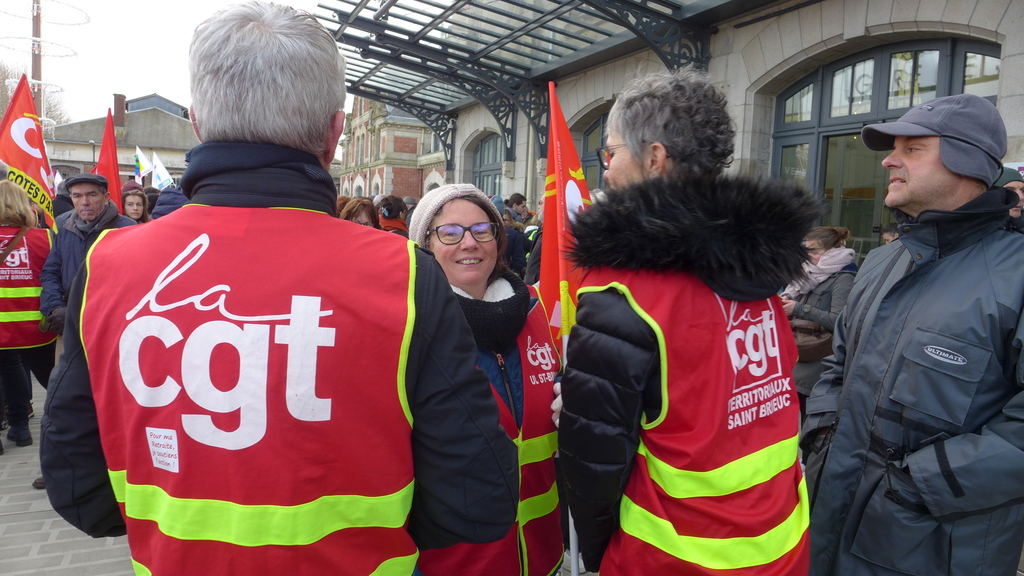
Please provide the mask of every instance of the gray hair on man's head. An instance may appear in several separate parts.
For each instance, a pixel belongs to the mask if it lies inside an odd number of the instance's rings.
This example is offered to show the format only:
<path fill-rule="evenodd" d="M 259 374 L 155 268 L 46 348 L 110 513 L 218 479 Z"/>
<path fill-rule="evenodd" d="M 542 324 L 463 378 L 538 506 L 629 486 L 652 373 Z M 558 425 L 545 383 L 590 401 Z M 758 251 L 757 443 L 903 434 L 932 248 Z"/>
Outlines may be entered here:
<path fill-rule="evenodd" d="M 331 121 L 335 113 L 343 109 L 345 101 L 345 62 L 331 33 L 309 13 L 287 6 L 255 0 L 247 3 L 231 6 L 215 14 L 197 27 L 190 48 L 191 93 L 195 118 L 202 139 L 206 141 L 267 143 L 294 148 L 319 156 L 323 153 Z"/>
<path fill-rule="evenodd" d="M 735 132 L 726 109 L 726 100 L 723 94 L 712 85 L 711 80 L 705 73 L 689 68 L 685 68 L 666 73 L 653 73 L 638 78 L 628 85 L 615 102 L 608 116 L 608 131 L 617 134 L 635 159 L 640 160 L 646 157 L 650 143 L 661 142 L 672 162 L 672 174 L 705 174 L 716 176 L 731 162 Z"/>

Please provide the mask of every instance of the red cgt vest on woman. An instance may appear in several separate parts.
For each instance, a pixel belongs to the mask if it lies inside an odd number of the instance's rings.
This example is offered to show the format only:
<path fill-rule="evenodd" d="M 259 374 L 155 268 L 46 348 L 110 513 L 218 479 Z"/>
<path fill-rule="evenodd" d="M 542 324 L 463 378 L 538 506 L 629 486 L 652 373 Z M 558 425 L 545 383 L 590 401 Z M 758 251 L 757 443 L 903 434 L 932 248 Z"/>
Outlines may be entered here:
<path fill-rule="evenodd" d="M 620 530 L 613 535 L 600 568 L 602 576 L 633 574 L 805 576 L 808 569 L 808 513 L 806 488 L 798 458 L 799 406 L 790 370 L 796 361 L 795 345 L 778 297 L 742 303 L 721 298 L 692 274 L 598 269 L 588 272 L 579 293 L 609 289 L 620 291 L 657 334 L 661 350 L 661 414 L 653 421 L 642 421 L 639 450 L 620 505 Z"/>
<path fill-rule="evenodd" d="M 373 232 L 320 213 L 291 209 L 249 209 L 189 205 L 147 226 L 106 232 L 90 250 L 81 325 L 99 421 L 101 439 L 113 486 L 127 524 L 127 534 L 137 574 L 246 574 L 331 575 L 412 574 L 418 551 L 405 529 L 413 495 L 411 420 L 405 388 L 405 361 L 414 314 L 414 259 L 412 244 L 397 236 Z"/>
<path fill-rule="evenodd" d="M 39 331 L 39 324 L 43 317 L 40 311 L 40 301 L 41 287 L 40 274 L 51 248 L 51 240 L 47 230 L 36 228 L 29 230 L 0 265 L 0 349 L 25 348 L 45 345 L 57 339 L 55 333 Z M 6 249 L 8 244 L 21 230 L 15 226 L 0 226 L 0 252 Z"/>
<path fill-rule="evenodd" d="M 491 385 L 500 413 L 500 421 L 505 430 L 518 446 L 520 473 L 520 499 L 516 524 L 502 540 L 487 544 L 463 544 L 422 552 L 418 568 L 427 576 L 469 575 L 484 574 L 491 576 L 549 576 L 555 572 L 563 557 L 562 535 L 555 478 L 554 457 L 557 446 L 556 429 L 551 419 L 551 404 L 554 400 L 553 383 L 560 366 L 542 305 L 534 288 L 529 285 L 530 297 L 538 298 L 517 341 L 522 365 L 524 393 L 522 430 L 518 428 L 514 416 Z"/>

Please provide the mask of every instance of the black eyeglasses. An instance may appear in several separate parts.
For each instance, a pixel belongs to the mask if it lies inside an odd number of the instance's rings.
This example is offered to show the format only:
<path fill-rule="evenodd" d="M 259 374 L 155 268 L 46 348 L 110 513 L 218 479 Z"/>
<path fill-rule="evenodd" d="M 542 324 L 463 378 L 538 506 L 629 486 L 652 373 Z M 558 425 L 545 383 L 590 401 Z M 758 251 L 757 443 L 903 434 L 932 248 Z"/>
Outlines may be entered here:
<path fill-rule="evenodd" d="M 456 224 L 443 224 L 428 231 L 428 233 L 434 232 L 441 244 L 452 245 L 460 243 L 464 237 L 466 231 L 469 231 L 476 242 L 489 242 L 495 240 L 497 231 L 497 224 L 490 222 L 480 222 L 466 227 Z"/>
<path fill-rule="evenodd" d="M 595 148 L 599 163 L 603 169 L 607 170 L 615 153 L 611 150 L 626 146 L 626 144 L 619 144 L 617 145 Z"/>

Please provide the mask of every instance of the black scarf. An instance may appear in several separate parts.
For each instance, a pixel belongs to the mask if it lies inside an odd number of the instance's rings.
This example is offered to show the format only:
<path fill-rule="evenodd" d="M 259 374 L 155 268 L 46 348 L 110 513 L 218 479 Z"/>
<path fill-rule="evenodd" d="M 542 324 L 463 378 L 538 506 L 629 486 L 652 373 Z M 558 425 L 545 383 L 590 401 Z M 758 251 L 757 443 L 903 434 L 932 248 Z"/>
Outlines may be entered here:
<path fill-rule="evenodd" d="M 530 299 L 527 287 L 519 277 L 510 271 L 501 276 L 510 283 L 514 292 L 513 296 L 501 301 L 492 302 L 468 298 L 457 293 L 458 299 L 478 346 L 492 352 L 503 353 L 510 349 L 525 325 L 529 310 Z"/>
<path fill-rule="evenodd" d="M 224 142 L 206 142 L 190 150 L 186 156 L 188 167 L 181 180 L 182 192 L 196 203 L 235 207 L 274 207 L 287 206 L 320 211 L 336 216 L 337 189 L 332 178 L 314 155 L 295 149 L 269 144 Z"/>

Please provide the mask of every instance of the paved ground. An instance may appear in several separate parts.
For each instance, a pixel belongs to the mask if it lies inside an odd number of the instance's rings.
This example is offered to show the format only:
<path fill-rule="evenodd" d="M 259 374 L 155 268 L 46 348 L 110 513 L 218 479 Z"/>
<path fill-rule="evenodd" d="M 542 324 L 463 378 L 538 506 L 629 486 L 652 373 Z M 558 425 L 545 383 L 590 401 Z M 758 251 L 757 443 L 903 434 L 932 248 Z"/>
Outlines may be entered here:
<path fill-rule="evenodd" d="M 34 404 L 37 415 L 29 420 L 36 444 L 19 448 L 6 438 L 6 430 L 1 434 L 5 452 L 0 458 L 0 574 L 7 576 L 29 575 L 108 576 L 133 574 L 126 538 L 93 539 L 69 525 L 54 512 L 47 499 L 45 491 L 33 489 L 30 483 L 40 475 L 38 448 L 39 424 L 45 392 L 39 384 L 34 384 Z"/>
<path fill-rule="evenodd" d="M 0 576 L 40 575 L 45 576 L 129 576 L 133 574 L 126 538 L 93 539 L 72 527 L 55 513 L 47 500 L 45 491 L 32 489 L 31 482 L 40 475 L 38 448 L 39 426 L 45 391 L 40 385 L 34 384 L 34 405 L 38 415 L 30 420 L 30 427 L 37 443 L 26 447 L 18 447 L 6 439 L 6 430 L 1 434 L 5 452 L 0 458 Z M 1024 557 L 1016 574 L 1024 576 Z M 567 561 L 561 573 L 565 575 L 570 573 Z"/>

